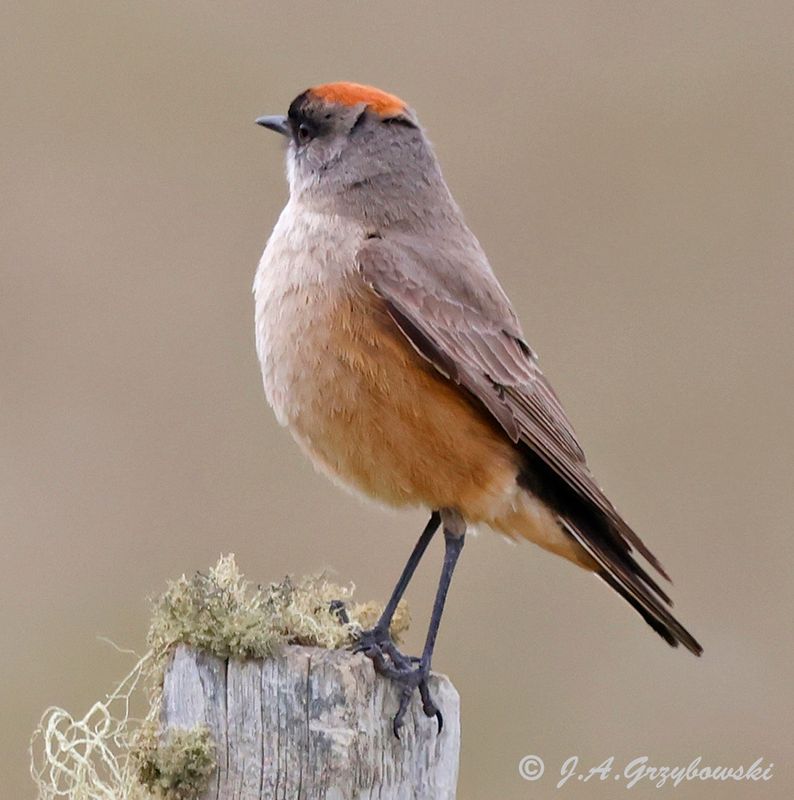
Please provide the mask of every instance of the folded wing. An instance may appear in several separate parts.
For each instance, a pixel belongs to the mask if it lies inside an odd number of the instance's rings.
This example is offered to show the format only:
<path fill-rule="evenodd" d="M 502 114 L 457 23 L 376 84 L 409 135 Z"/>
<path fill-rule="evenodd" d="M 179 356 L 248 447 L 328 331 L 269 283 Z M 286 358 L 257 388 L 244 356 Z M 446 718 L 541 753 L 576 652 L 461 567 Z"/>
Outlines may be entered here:
<path fill-rule="evenodd" d="M 671 645 L 682 641 L 692 652 L 700 653 L 700 647 L 659 602 L 670 603 L 670 599 L 630 555 L 634 547 L 664 577 L 670 579 L 659 561 L 620 516 L 592 476 L 572 426 L 554 392 L 538 366 L 536 356 L 524 340 L 518 320 L 483 255 L 478 251 L 457 252 L 445 247 L 444 252 L 391 235 L 387 238 L 368 238 L 358 254 L 358 267 L 365 282 L 384 302 L 393 321 L 417 351 L 449 379 L 464 388 L 497 420 L 507 435 L 535 461 L 551 471 L 568 496 L 571 492 L 581 513 L 566 514 L 566 508 L 556 509 L 563 524 L 601 567 L 601 577 L 623 595 Z"/>

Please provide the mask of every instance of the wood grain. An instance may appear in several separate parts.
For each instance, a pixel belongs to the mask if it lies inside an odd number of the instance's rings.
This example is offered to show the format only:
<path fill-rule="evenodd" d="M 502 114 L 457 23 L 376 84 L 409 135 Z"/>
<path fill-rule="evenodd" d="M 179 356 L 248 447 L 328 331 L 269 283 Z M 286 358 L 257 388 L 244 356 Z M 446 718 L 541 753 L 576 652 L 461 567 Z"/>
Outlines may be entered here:
<path fill-rule="evenodd" d="M 172 728 L 191 728 L 202 723 L 210 728 L 216 747 L 218 768 L 201 800 L 420 800 L 451 800 L 456 794 L 460 734 L 459 695 L 446 676 L 432 675 L 430 688 L 444 716 L 444 729 L 438 735 L 436 721 L 425 717 L 417 698 L 413 700 L 398 741 L 390 728 L 398 703 L 398 690 L 390 682 L 376 675 L 368 658 L 347 651 L 291 646 L 275 657 L 262 660 L 226 660 L 180 645 L 175 651 L 165 675 L 162 714 L 163 736 Z"/>

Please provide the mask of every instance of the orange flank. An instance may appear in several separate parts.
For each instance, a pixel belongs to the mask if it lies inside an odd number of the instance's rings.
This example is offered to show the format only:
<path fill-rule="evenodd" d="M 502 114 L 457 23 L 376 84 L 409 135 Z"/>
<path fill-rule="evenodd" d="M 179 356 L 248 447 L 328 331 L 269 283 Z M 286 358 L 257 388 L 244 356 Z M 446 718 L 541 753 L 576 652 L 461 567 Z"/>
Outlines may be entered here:
<path fill-rule="evenodd" d="M 352 106 L 362 103 L 366 104 L 371 110 L 382 116 L 395 115 L 406 111 L 406 104 L 399 97 L 371 86 L 348 82 L 337 82 L 317 86 L 310 89 L 310 93 L 328 102 Z"/>

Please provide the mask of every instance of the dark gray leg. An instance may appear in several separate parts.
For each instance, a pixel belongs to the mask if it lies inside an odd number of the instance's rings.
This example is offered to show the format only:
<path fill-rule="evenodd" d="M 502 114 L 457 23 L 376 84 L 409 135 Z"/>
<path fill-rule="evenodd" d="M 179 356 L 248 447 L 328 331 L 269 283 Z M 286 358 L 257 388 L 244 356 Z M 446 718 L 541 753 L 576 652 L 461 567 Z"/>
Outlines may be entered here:
<path fill-rule="evenodd" d="M 356 648 L 357 652 L 365 652 L 372 646 L 382 646 L 387 642 L 392 644 L 389 630 L 393 616 L 420 561 L 440 524 L 441 516 L 439 512 L 434 511 L 416 544 L 401 574 L 389 600 L 375 626 L 370 630 L 361 633 Z"/>
<path fill-rule="evenodd" d="M 400 653 L 390 640 L 361 648 L 373 661 L 375 669 L 381 674 L 393 680 L 402 686 L 400 704 L 393 723 L 394 734 L 399 738 L 399 732 L 413 692 L 419 689 L 424 712 L 428 716 L 436 716 L 440 731 L 443 725 L 443 717 L 430 697 L 427 681 L 430 672 L 433 652 L 447 595 L 457 561 L 464 544 L 465 524 L 458 513 L 450 510 L 441 510 L 439 517 L 444 522 L 445 551 L 443 564 L 422 656 L 415 667 L 413 660 Z M 398 585 L 398 590 L 422 542 L 421 537 Z M 429 542 L 432 532 L 417 558 L 417 563 Z M 425 530 L 424 537 L 433 521 L 433 517 Z M 414 564 L 408 576 L 413 572 Z M 381 625 L 380 620 L 375 630 Z"/>

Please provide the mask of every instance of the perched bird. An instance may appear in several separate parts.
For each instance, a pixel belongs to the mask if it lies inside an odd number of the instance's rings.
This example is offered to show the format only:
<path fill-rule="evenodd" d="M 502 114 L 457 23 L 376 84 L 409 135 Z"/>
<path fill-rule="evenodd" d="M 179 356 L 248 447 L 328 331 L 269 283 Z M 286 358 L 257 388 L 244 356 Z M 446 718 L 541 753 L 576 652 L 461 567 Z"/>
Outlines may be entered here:
<path fill-rule="evenodd" d="M 392 506 L 422 506 L 433 512 L 377 625 L 360 636 L 359 649 L 371 657 L 377 670 L 402 685 L 401 704 L 393 725 L 397 735 L 411 695 L 418 689 L 426 715 L 441 717 L 426 686 L 443 605 L 468 526 L 483 524 L 514 538 L 525 538 L 595 574 L 627 600 L 663 639 L 699 655 L 703 648 L 669 612 L 670 598 L 633 555 L 637 552 L 666 579 L 664 568 L 614 508 L 592 476 L 574 430 L 523 335 L 521 326 L 479 243 L 468 227 L 442 176 L 438 161 L 413 111 L 400 98 L 372 87 L 343 82 L 315 86 L 296 97 L 285 116 L 262 116 L 257 123 L 286 137 L 290 196 L 267 243 L 255 279 L 255 335 L 266 395 L 277 417 L 317 467 L 339 483 Z M 439 524 L 444 528 L 445 556 L 424 650 L 419 660 L 402 655 L 388 636 L 392 614 Z"/>

